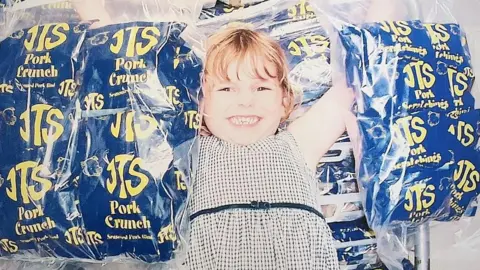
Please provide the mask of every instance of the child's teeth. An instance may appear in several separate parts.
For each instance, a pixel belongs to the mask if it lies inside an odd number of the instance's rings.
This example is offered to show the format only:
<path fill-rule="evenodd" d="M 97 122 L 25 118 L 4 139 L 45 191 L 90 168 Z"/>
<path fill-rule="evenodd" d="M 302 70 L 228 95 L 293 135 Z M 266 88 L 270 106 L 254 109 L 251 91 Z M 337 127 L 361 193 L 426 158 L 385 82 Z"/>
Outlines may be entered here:
<path fill-rule="evenodd" d="M 234 117 L 232 120 L 233 123 L 237 125 L 250 125 L 256 122 L 258 120 L 254 117 Z"/>

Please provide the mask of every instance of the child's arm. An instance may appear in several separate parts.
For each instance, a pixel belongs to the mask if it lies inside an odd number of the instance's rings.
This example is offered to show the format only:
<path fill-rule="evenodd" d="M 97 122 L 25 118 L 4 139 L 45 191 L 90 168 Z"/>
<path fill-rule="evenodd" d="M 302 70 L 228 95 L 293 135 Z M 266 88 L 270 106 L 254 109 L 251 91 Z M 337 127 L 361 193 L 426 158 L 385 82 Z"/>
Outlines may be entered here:
<path fill-rule="evenodd" d="M 345 132 L 347 116 L 351 114 L 350 110 L 353 103 L 353 91 L 346 87 L 346 83 L 337 83 L 332 88 L 301 117 L 289 125 L 288 129 L 295 138 L 306 160 L 308 166 L 314 171 L 319 161 L 331 147 L 341 135 Z"/>
<path fill-rule="evenodd" d="M 92 23 L 92 28 L 96 28 L 104 26 L 112 23 L 111 19 L 108 13 L 102 4 L 103 1 L 97 0 L 78 0 L 72 2 L 75 8 L 81 19 L 85 21 L 90 20 L 98 20 L 93 25 Z"/>
<path fill-rule="evenodd" d="M 406 6 L 405 5 L 405 1 L 401 0 L 371 0 L 369 8 L 366 15 L 365 22 L 373 22 L 386 21 L 399 20 L 403 20 L 407 14 Z"/>
<path fill-rule="evenodd" d="M 350 109 L 353 104 L 354 97 L 353 90 L 348 88 L 345 81 L 345 75 L 338 72 L 333 80 L 333 87 L 315 104 L 301 117 L 292 123 L 288 129 L 296 139 L 309 167 L 315 169 L 320 160 L 347 128 L 348 133 L 354 147 L 355 156 L 358 157 L 359 153 L 358 144 L 358 128 L 356 123 L 356 119 Z M 371 0 L 369 8 L 364 21 L 369 22 L 388 20 L 402 20 L 406 13 L 404 2 L 400 0 Z M 332 53 L 332 58 L 338 57 L 339 50 L 333 48 Z M 334 43 L 335 38 L 332 42 L 332 48 L 342 45 Z"/>

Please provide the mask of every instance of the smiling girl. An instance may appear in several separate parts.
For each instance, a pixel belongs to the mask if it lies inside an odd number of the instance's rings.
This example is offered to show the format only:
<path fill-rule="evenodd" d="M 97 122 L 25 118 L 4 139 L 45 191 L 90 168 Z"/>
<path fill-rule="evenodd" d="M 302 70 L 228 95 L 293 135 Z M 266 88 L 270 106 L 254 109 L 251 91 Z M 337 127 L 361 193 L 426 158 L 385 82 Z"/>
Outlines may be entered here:
<path fill-rule="evenodd" d="M 248 29 L 237 27 L 224 30 L 210 37 L 203 77 L 203 99 L 201 103 L 204 126 L 209 135 L 200 137 L 200 153 L 192 189 L 190 206 L 191 220 L 190 247 L 188 261 L 189 269 L 338 269 L 337 257 L 330 231 L 320 211 L 317 181 L 314 177 L 314 169 L 321 158 L 345 130 L 343 115 L 349 112 L 353 98 L 348 88 L 332 88 L 304 115 L 290 124 L 286 130 L 279 132 L 279 127 L 289 116 L 294 106 L 294 95 L 288 80 L 288 68 L 285 55 L 278 43 L 265 34 Z"/>

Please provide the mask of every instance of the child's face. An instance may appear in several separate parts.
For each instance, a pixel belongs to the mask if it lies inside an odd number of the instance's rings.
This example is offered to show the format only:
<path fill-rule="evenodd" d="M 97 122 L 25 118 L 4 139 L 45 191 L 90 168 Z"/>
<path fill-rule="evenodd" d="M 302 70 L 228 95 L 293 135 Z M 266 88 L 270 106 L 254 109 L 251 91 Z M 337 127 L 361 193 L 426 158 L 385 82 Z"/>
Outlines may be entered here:
<path fill-rule="evenodd" d="M 229 65 L 227 73 L 230 80 L 221 79 L 217 77 L 207 78 L 208 82 L 205 88 L 205 94 L 203 102 L 203 111 L 205 123 L 212 134 L 226 141 L 241 145 L 246 145 L 254 143 L 275 133 L 279 126 L 281 118 L 285 116 L 284 97 L 283 90 L 280 85 L 278 78 L 269 76 L 269 75 L 276 76 L 276 71 L 274 65 L 270 63 L 265 63 L 265 69 L 258 69 L 257 73 L 251 71 L 256 69 L 244 65 L 233 62 Z"/>

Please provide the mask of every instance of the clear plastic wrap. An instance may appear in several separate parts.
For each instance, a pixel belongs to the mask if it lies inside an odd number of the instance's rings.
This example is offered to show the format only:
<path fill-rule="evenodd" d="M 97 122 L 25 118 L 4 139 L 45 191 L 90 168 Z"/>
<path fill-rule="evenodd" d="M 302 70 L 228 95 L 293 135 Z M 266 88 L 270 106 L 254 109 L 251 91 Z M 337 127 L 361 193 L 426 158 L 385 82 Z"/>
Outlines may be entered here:
<path fill-rule="evenodd" d="M 181 269 L 185 256 L 188 219 L 186 211 L 191 170 L 190 158 L 196 155 L 195 138 L 199 127 L 198 100 L 202 63 L 184 37 L 184 31 L 192 11 L 183 6 L 171 6 L 150 1 L 132 3 L 125 8 L 122 0 L 109 0 L 107 4 L 84 0 L 70 3 L 65 14 L 49 15 L 52 11 L 45 8 L 65 2 L 54 1 L 37 3 L 26 1 L 6 7 L 6 27 L 1 29 L 2 35 L 9 36 L 0 41 L 0 84 L 1 88 L 0 151 L 4 154 L 0 160 L 0 238 L 0 261 L 3 269 L 38 267 L 44 269 L 62 269 L 101 268 L 104 262 L 125 261 L 124 269 L 159 267 Z M 77 9 L 81 5 L 98 8 L 93 12 Z M 73 22 L 87 19 L 87 23 Z M 88 28 L 96 21 L 95 28 Z M 28 262 L 40 262 L 33 266 Z"/>
<path fill-rule="evenodd" d="M 317 167 L 316 175 L 317 179 L 321 182 L 320 186 L 320 190 L 322 209 L 327 222 L 342 222 L 356 220 L 364 216 L 364 213 L 355 172 L 355 164 L 352 146 L 347 134 L 338 139 L 338 140 L 321 160 Z"/>
<path fill-rule="evenodd" d="M 0 254 L 4 256 L 15 254 L 27 256 L 31 253 L 43 254 L 52 256 L 55 252 L 59 238 L 64 235 L 63 228 L 75 225 L 76 208 L 75 204 L 76 192 L 73 183 L 78 174 L 72 163 L 76 151 L 78 126 L 77 111 L 75 107 L 76 96 L 75 77 L 81 63 L 77 59 L 79 48 L 84 39 L 88 24 L 72 24 L 61 23 L 41 25 L 15 32 L 1 42 L 2 106 L 1 130 L 2 136 L 0 151 L 5 154 L 1 157 L 2 194 L 1 199 L 2 217 L 1 236 L 4 244 Z M 55 36 L 55 40 L 44 38 L 48 35 Z"/>
<path fill-rule="evenodd" d="M 353 139 L 357 153 L 357 169 L 367 220 L 378 236 L 379 254 L 390 269 L 402 269 L 402 259 L 408 257 L 411 237 L 416 233 L 417 226 L 431 221 L 459 219 L 480 191 L 476 186 L 480 156 L 478 151 L 479 123 L 479 111 L 475 109 L 475 92 L 473 58 L 469 48 L 469 33 L 464 31 L 449 12 L 450 8 L 447 2 L 424 3 L 431 9 L 421 9 L 416 1 L 361 1 L 354 3 L 334 4 L 324 7 L 331 23 L 338 32 L 343 51 L 334 61 L 340 62 L 344 69 L 347 84 L 355 93 L 357 103 L 355 109 L 357 126 L 350 135 L 358 133 L 359 137 Z"/>

